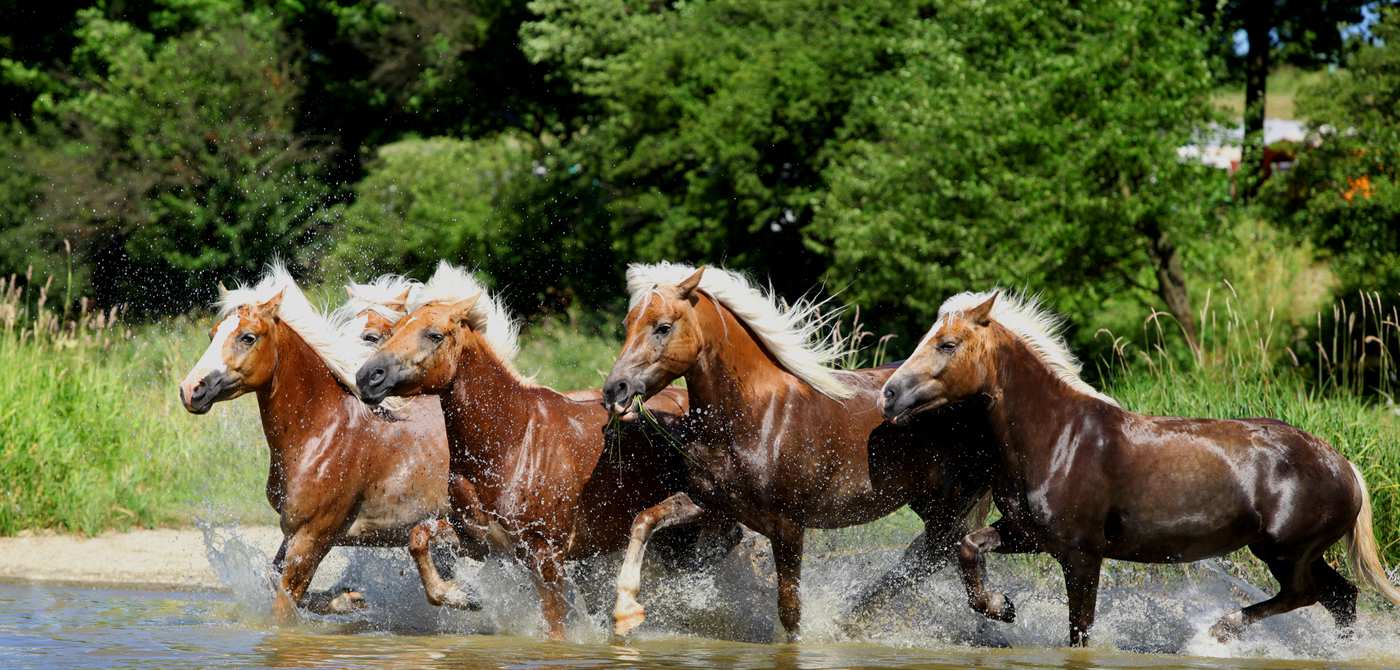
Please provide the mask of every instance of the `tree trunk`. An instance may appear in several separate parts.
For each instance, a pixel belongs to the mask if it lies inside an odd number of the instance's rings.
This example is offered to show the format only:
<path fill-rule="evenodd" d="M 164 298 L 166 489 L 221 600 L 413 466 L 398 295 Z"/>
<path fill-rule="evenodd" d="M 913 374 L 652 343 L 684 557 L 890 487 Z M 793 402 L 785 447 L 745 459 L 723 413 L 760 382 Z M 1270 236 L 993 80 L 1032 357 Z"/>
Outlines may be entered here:
<path fill-rule="evenodd" d="M 1245 16 L 1245 28 L 1249 49 L 1245 64 L 1245 90 L 1244 135 L 1240 165 L 1235 179 L 1241 196 L 1245 201 L 1253 197 L 1261 183 L 1264 175 L 1264 127 L 1266 115 L 1265 101 L 1268 75 L 1271 63 L 1272 2 L 1257 1 L 1245 3 L 1250 7 Z"/>
<path fill-rule="evenodd" d="M 1168 310 L 1178 322 L 1193 354 L 1199 354 L 1200 348 L 1198 332 L 1187 289 L 1186 280 L 1177 248 L 1168 238 L 1166 234 L 1155 221 L 1149 221 L 1142 228 L 1148 239 L 1148 251 L 1154 265 L 1159 297 L 1164 301 Z"/>

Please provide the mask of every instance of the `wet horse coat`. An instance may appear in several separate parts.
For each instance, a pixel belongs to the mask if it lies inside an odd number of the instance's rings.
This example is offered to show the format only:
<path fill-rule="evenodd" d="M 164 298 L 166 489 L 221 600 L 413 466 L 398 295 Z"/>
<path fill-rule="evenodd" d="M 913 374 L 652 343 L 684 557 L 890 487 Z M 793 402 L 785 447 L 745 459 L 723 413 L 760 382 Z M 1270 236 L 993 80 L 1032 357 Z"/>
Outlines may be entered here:
<path fill-rule="evenodd" d="M 363 365 L 357 375 L 364 400 L 373 403 L 388 395 L 433 394 L 442 400 L 450 448 L 454 524 L 489 523 L 503 532 L 497 543 L 523 560 L 535 579 L 550 637 L 562 638 L 566 611 L 563 562 L 622 548 L 633 516 L 673 491 L 685 474 L 682 458 L 665 437 L 638 426 L 618 426 L 605 432 L 609 419 L 592 392 L 578 400 L 523 380 L 509 363 L 515 349 L 514 324 L 501 307 L 469 274 L 444 263 L 427 286 L 418 304 L 398 326 L 377 355 Z M 685 393 L 675 390 L 658 397 L 650 407 L 665 424 L 686 410 Z"/>
<path fill-rule="evenodd" d="M 684 377 L 692 405 L 684 425 L 689 477 L 683 492 L 638 516 L 618 584 L 614 631 L 623 635 L 641 623 L 645 612 L 637 600 L 643 549 L 653 530 L 716 516 L 736 519 L 771 540 L 777 572 L 780 620 L 791 638 L 798 636 L 800 621 L 799 587 L 804 528 L 843 528 L 876 520 L 907 504 L 925 521 L 925 532 L 906 553 L 905 561 L 919 566 L 901 566 L 866 595 L 861 610 L 888 596 L 905 577 L 921 578 L 953 556 L 957 539 L 970 529 L 965 520 L 986 496 L 985 466 L 965 458 L 950 458 L 984 439 L 979 425 L 962 421 L 956 411 L 902 428 L 885 424 L 878 408 L 878 390 L 893 370 L 887 368 L 837 372 L 824 365 L 839 352 L 815 348 L 809 343 L 820 322 L 803 303 L 786 310 L 732 273 L 664 264 L 631 267 L 628 281 L 633 291 L 625 344 L 605 386 L 605 401 L 615 414 L 631 416 L 636 398 L 655 395 L 678 377 Z"/>
<path fill-rule="evenodd" d="M 1093 622 L 1100 565 L 1104 558 L 1156 563 L 1186 562 L 1222 555 L 1246 546 L 1265 563 L 1282 586 L 1279 595 L 1222 618 L 1211 630 L 1221 640 L 1238 635 L 1249 623 L 1320 601 L 1344 628 L 1354 621 L 1357 590 L 1323 559 L 1323 552 L 1339 539 L 1347 538 L 1353 571 L 1396 603 L 1400 594 L 1387 580 L 1372 537 L 1370 503 L 1359 470 L 1319 438 L 1273 419 L 1220 420 L 1146 416 L 1127 411 L 1080 380 L 1076 363 L 1056 333 L 1059 321 L 1030 301 L 989 293 L 951 297 L 918 350 L 885 385 L 883 413 L 898 423 L 952 401 L 975 396 L 986 398 L 986 413 L 996 438 L 998 464 L 993 491 L 1003 519 L 964 538 L 959 556 L 972 608 L 990 617 L 1009 620 L 1015 611 L 1003 595 L 986 590 L 983 553 L 1047 552 L 1062 564 L 1069 596 L 1071 644 L 1085 644 Z"/>
<path fill-rule="evenodd" d="M 321 560 L 333 545 L 405 546 L 416 526 L 430 523 L 447 509 L 447 445 L 441 410 L 437 403 L 418 399 L 407 404 L 393 421 L 367 411 L 328 362 L 338 336 L 332 323 L 315 311 L 283 268 L 274 267 L 257 287 L 224 293 L 222 316 L 211 334 L 211 345 L 180 386 L 181 402 L 193 413 L 206 413 L 213 403 L 254 392 L 271 456 L 265 495 L 278 514 L 284 538 L 272 566 L 280 575 L 274 606 L 280 618 L 292 619 Z M 311 603 L 317 609 L 343 611 L 353 604 L 341 598 L 329 603 Z M 414 557 L 428 563 L 428 548 L 425 544 Z"/>

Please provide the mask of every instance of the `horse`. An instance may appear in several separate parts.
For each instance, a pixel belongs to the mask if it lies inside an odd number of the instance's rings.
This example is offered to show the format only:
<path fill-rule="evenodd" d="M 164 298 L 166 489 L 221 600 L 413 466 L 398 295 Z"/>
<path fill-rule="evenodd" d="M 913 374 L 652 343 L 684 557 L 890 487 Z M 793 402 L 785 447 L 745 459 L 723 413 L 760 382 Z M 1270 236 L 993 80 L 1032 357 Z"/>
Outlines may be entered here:
<path fill-rule="evenodd" d="M 779 617 L 790 641 L 800 638 L 800 582 L 804 529 L 845 527 L 873 521 L 907 504 L 925 522 L 925 531 L 906 552 L 902 563 L 862 598 L 857 610 L 862 612 L 904 584 L 924 578 L 953 557 L 957 539 L 986 518 L 987 478 L 969 459 L 950 458 L 949 446 L 982 440 L 982 430 L 953 412 L 900 428 L 884 423 L 878 408 L 878 389 L 893 369 L 834 370 L 829 365 L 843 353 L 836 341 L 813 342 L 826 322 L 810 300 L 785 307 L 735 272 L 662 263 L 630 266 L 627 275 L 630 299 L 624 346 L 604 385 L 604 403 L 613 416 L 633 418 L 638 400 L 653 397 L 678 378 L 684 378 L 692 407 L 682 428 L 689 467 L 686 488 L 637 516 L 616 587 L 614 633 L 625 636 L 643 622 L 646 609 L 637 601 L 644 550 L 652 531 L 714 517 L 733 518 L 770 539 L 777 574 Z"/>
<path fill-rule="evenodd" d="M 355 338 L 345 338 L 335 323 L 313 307 L 283 266 L 273 265 L 257 285 L 228 291 L 221 286 L 218 315 L 208 348 L 179 385 L 180 399 L 187 412 L 206 414 L 214 403 L 254 393 L 271 456 L 265 496 L 279 517 L 284 537 L 272 563 L 280 578 L 274 589 L 274 614 L 282 622 L 294 621 L 299 604 L 318 612 L 345 613 L 365 604 L 355 592 L 303 602 L 315 571 L 331 546 L 409 546 L 417 563 L 432 567 L 429 542 L 409 543 L 413 536 L 431 537 L 440 533 L 437 517 L 447 509 L 448 454 L 441 408 L 429 401 L 405 402 L 400 417 L 390 420 L 366 411 L 353 392 L 353 367 L 373 350 Z M 452 584 L 424 581 L 429 602 L 473 609 L 479 606 L 472 595 Z"/>
<path fill-rule="evenodd" d="M 666 435 L 652 436 L 644 426 L 616 426 L 605 432 L 609 418 L 599 405 L 600 393 L 586 392 L 572 398 L 523 378 L 511 363 L 517 350 L 517 325 L 501 303 L 469 273 L 444 261 L 421 291 L 414 295 L 408 312 L 376 354 L 361 366 L 355 378 L 363 400 L 372 405 L 389 396 L 438 396 L 445 414 L 453 482 L 472 485 L 469 491 L 455 483 L 451 490 L 455 524 L 462 511 L 481 512 L 503 535 L 508 549 L 528 567 L 541 601 L 541 611 L 550 638 L 563 639 L 566 611 L 564 562 L 622 548 L 634 515 L 665 497 L 685 475 L 682 455 L 669 446 Z M 648 410 L 663 430 L 687 409 L 685 392 L 673 390 L 659 396 Z"/>
<path fill-rule="evenodd" d="M 1281 588 L 1276 596 L 1223 616 L 1208 632 L 1223 642 L 1239 636 L 1251 623 L 1321 601 L 1343 631 L 1353 624 L 1358 590 L 1323 559 L 1325 549 L 1346 537 L 1351 571 L 1394 603 L 1400 603 L 1400 591 L 1388 582 L 1373 535 L 1371 502 L 1360 470 L 1320 438 L 1280 421 L 1260 418 L 1226 420 L 1147 416 L 1126 410 L 1079 378 L 1079 365 L 1059 333 L 1061 321 L 1031 299 L 995 292 L 955 294 L 942 305 L 937 320 L 913 354 L 883 386 L 882 413 L 897 425 L 951 402 L 978 396 L 996 439 L 998 464 L 992 491 L 1002 519 L 963 538 L 958 556 L 970 606 L 985 616 L 1004 620 L 1013 610 L 1004 595 L 986 590 L 984 560 L 985 553 L 1048 553 L 1061 564 L 1068 594 L 1071 645 L 1086 645 L 1094 618 L 1101 562 L 1105 558 L 1147 563 L 1181 563 L 1221 556 L 1245 546 L 1266 564 Z"/>

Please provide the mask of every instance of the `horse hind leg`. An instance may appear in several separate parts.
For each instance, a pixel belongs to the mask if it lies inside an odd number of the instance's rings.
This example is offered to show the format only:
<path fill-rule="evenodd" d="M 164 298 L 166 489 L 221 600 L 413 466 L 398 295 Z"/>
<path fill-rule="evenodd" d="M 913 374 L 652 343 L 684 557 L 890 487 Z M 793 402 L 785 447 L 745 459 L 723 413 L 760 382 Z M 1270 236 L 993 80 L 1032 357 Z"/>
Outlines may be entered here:
<path fill-rule="evenodd" d="M 1267 600 L 1249 606 L 1223 617 L 1208 632 L 1222 643 L 1238 638 L 1246 627 L 1263 619 L 1316 603 L 1320 595 L 1314 562 L 1322 559 L 1315 555 L 1304 556 L 1281 556 L 1275 552 L 1252 546 L 1251 551 L 1265 562 L 1280 586 L 1280 592 Z"/>
<path fill-rule="evenodd" d="M 702 517 L 704 510 L 694 503 L 686 493 L 677 493 L 656 505 L 641 512 L 634 518 L 625 557 L 616 582 L 616 598 L 613 615 L 615 636 L 626 636 L 645 620 L 645 609 L 637 599 L 640 587 L 642 562 L 647 544 L 654 532 L 667 527 L 691 523 Z"/>
<path fill-rule="evenodd" d="M 1324 558 L 1320 557 L 1313 562 L 1311 569 L 1320 591 L 1319 600 L 1332 616 L 1338 628 L 1348 635 L 1356 619 L 1356 606 L 1359 589 L 1346 579 L 1327 563 Z"/>

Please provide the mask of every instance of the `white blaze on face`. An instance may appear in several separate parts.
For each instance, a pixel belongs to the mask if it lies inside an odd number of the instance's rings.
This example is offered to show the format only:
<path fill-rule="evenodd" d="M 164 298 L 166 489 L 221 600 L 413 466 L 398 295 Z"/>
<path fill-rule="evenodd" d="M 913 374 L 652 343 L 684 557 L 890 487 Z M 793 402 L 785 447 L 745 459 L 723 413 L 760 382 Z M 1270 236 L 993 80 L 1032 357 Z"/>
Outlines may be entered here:
<path fill-rule="evenodd" d="M 190 398 L 197 385 L 212 372 L 227 372 L 227 367 L 223 357 L 223 351 L 228 338 L 232 335 L 240 320 L 238 315 L 234 313 L 225 318 L 218 326 L 206 351 L 181 383 L 181 388 L 184 398 Z"/>

